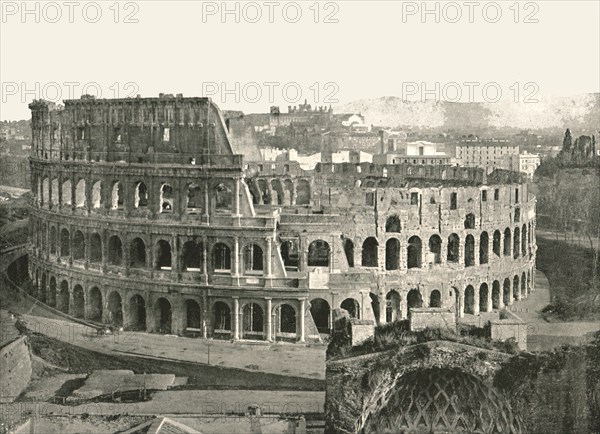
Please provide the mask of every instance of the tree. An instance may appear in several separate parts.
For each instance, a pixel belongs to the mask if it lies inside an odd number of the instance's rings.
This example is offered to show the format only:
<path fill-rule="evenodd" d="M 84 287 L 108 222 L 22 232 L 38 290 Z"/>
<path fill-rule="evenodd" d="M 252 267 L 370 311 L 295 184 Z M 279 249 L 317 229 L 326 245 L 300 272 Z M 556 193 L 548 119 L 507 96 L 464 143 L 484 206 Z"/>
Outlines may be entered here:
<path fill-rule="evenodd" d="M 563 150 L 566 151 L 570 151 L 572 147 L 572 138 L 571 134 L 570 129 L 567 129 L 563 140 Z"/>

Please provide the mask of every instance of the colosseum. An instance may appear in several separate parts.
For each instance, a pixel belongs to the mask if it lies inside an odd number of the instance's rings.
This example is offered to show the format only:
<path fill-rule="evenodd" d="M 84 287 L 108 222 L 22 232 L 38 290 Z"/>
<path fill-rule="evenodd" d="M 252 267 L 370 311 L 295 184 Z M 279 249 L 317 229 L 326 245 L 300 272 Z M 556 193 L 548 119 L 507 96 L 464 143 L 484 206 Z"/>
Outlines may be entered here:
<path fill-rule="evenodd" d="M 75 317 L 134 330 L 221 339 L 307 342 L 332 329 L 334 309 L 344 309 L 351 317 L 374 320 L 378 324 L 406 318 L 411 307 L 439 307 L 451 309 L 460 317 L 498 310 L 528 295 L 534 288 L 535 256 L 535 200 L 522 178 L 516 173 L 441 165 L 377 165 L 369 163 L 318 164 L 314 171 L 304 171 L 292 162 L 243 161 L 257 152 L 234 143 L 222 111 L 208 98 L 188 98 L 162 94 L 157 98 L 99 99 L 87 96 L 58 105 L 40 100 L 31 103 L 32 125 L 31 185 L 34 198 L 30 229 L 29 271 L 35 298 Z"/>

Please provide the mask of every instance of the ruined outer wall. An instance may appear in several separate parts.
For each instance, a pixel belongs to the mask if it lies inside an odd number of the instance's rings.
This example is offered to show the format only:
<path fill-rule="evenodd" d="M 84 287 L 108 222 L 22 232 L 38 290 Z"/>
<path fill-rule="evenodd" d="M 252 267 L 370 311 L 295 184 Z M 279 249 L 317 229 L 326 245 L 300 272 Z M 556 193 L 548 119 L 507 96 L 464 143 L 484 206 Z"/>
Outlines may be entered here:
<path fill-rule="evenodd" d="M 31 378 L 32 371 L 32 367 L 30 354 L 26 336 L 21 336 L 0 349 L 0 385 L 0 402 L 11 402 L 15 400 L 27 386 Z"/>

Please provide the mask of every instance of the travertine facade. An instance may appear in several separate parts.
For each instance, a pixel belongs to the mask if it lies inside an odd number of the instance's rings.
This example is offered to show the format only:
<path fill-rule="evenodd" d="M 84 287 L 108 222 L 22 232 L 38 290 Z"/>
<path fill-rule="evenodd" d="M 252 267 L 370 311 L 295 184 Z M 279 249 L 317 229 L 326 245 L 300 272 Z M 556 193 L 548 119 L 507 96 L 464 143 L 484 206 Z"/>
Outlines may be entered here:
<path fill-rule="evenodd" d="M 66 101 L 63 109 L 40 100 L 31 104 L 33 137 L 31 161 L 33 201 L 30 271 L 39 299 L 75 316 L 122 325 L 126 328 L 236 339 L 284 339 L 306 341 L 331 328 L 331 310 L 342 307 L 355 317 L 382 323 L 406 317 L 409 307 L 439 307 L 456 309 L 458 316 L 499 309 L 533 290 L 535 254 L 535 201 L 524 184 L 511 174 L 488 176 L 480 169 L 443 166 L 379 165 L 368 163 L 319 164 L 314 171 L 291 172 L 285 162 L 270 163 L 266 171 L 243 165 L 244 149 L 232 142 L 219 108 L 207 98 L 160 97 L 111 100 L 80 99 Z"/>

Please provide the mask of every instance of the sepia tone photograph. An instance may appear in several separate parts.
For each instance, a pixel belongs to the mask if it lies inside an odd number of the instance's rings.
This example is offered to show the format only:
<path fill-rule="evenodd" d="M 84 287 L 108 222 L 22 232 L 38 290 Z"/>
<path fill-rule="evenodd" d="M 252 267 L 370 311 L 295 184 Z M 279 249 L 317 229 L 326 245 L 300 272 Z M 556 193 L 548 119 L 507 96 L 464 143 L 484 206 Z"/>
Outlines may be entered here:
<path fill-rule="evenodd" d="M 210 1 L 188 0 L 0 1 L 0 434 L 283 434 L 600 433 L 600 65 L 600 0 L 484 1 Z"/>

